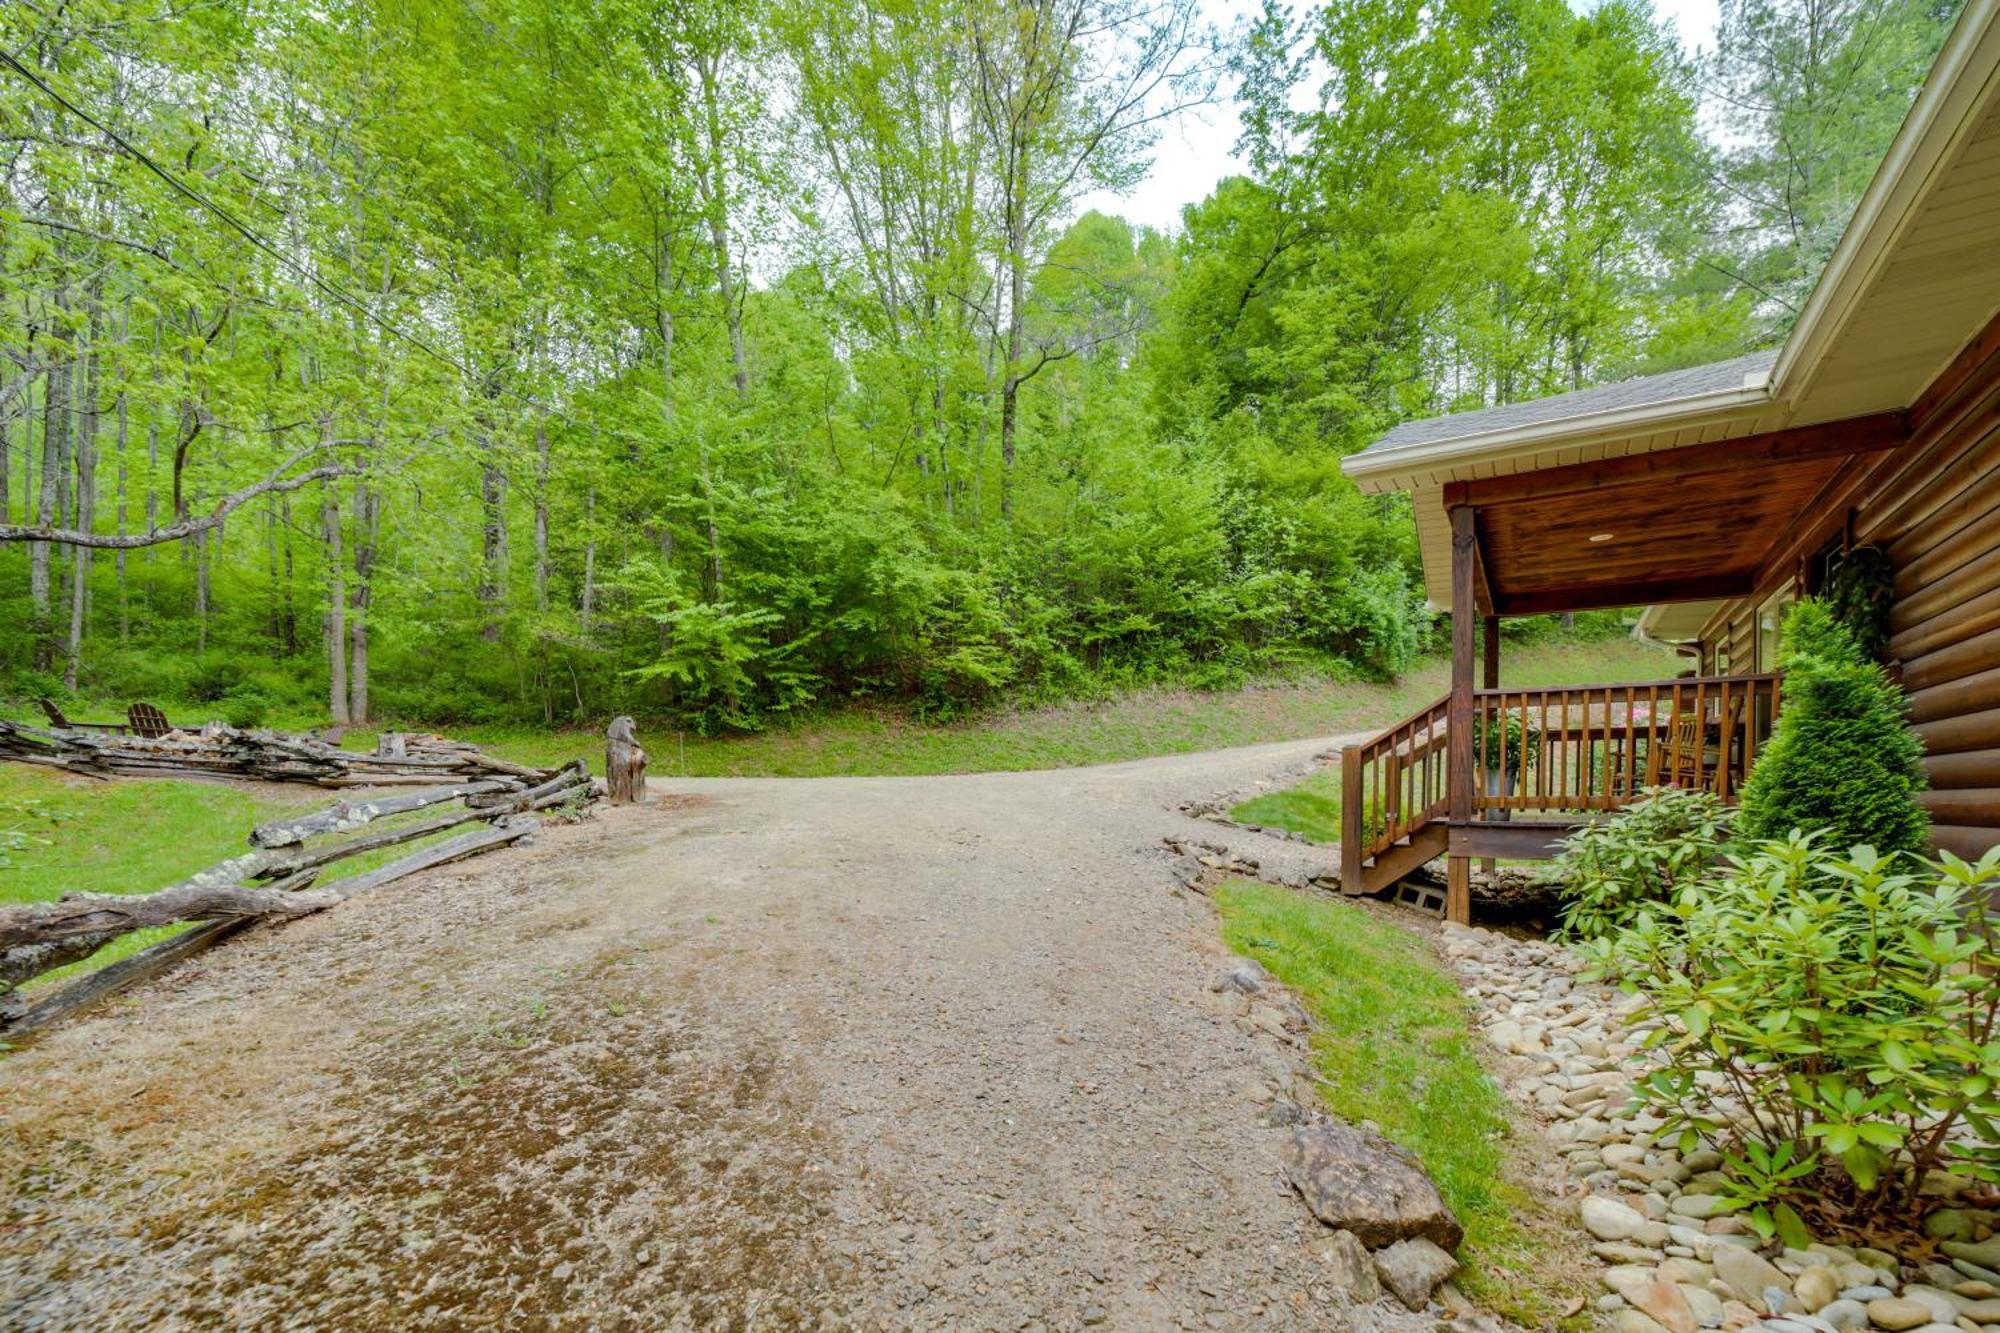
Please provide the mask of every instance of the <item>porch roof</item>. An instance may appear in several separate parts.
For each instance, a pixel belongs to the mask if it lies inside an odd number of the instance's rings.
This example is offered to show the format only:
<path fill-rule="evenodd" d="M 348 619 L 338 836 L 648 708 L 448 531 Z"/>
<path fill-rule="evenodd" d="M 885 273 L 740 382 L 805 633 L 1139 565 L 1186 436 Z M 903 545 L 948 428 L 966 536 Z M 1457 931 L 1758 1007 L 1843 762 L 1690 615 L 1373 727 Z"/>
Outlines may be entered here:
<path fill-rule="evenodd" d="M 1478 503 L 1485 513 L 1481 555 L 1492 609 L 1505 613 L 1730 598 L 1774 558 L 1786 528 L 1849 456 L 1898 444 L 1924 391 L 2000 309 L 2000 0 L 1970 0 L 1788 339 L 1773 351 L 1537 400 L 1405 423 L 1342 464 L 1366 493 L 1412 492 L 1429 597 L 1439 607 L 1450 603 L 1450 504 Z M 1506 482 L 1562 473 L 1552 489 Z"/>

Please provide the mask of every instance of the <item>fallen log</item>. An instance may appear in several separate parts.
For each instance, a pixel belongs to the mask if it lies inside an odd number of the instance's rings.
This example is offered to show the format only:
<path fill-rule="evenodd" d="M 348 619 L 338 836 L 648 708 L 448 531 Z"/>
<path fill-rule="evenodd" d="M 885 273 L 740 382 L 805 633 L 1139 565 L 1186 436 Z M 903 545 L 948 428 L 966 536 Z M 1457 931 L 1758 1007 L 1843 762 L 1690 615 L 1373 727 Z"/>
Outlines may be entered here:
<path fill-rule="evenodd" d="M 471 799 L 495 792 L 518 790 L 508 783 L 490 779 L 446 787 L 433 787 L 421 792 L 358 802 L 340 801 L 329 807 L 294 820 L 271 821 L 256 827 L 248 837 L 252 846 L 266 848 L 279 847 L 300 843 L 313 836 L 345 831 L 384 817 L 405 813 L 461 798 Z"/>

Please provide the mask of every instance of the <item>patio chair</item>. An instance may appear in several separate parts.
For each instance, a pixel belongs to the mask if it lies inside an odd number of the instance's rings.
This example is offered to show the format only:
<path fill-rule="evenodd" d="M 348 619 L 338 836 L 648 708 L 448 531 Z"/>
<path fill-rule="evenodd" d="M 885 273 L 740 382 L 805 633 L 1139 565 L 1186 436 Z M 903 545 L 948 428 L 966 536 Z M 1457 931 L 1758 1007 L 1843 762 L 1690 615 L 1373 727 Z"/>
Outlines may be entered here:
<path fill-rule="evenodd" d="M 1689 710 L 1677 711 L 1672 722 L 1667 783 L 1695 790 L 1705 786 L 1726 797 L 1725 775 L 1736 744 L 1743 703 L 1743 693 L 1732 696 L 1719 721 L 1711 722 L 1705 714 Z"/>
<path fill-rule="evenodd" d="M 102 731 L 121 734 L 127 730 L 127 724 L 118 722 L 82 722 L 69 719 L 52 699 L 41 697 L 38 702 L 53 728 L 60 730 L 85 730 Z"/>
<path fill-rule="evenodd" d="M 136 702 L 128 707 L 128 720 L 133 733 L 144 738 L 155 738 L 164 736 L 174 729 L 157 706 L 144 702 Z"/>

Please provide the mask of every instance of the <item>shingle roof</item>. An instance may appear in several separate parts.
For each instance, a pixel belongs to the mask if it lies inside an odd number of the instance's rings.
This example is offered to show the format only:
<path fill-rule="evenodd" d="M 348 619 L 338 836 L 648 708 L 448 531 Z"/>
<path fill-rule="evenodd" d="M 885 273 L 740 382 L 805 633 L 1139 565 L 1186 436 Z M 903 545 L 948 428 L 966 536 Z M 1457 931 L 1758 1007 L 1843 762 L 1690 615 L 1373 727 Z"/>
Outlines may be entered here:
<path fill-rule="evenodd" d="M 1362 451 L 1366 453 L 1415 445 L 1423 445 L 1635 407 L 1642 407 L 1742 386 L 1746 376 L 1770 370 L 1778 352 L 1768 350 L 1710 364 L 1617 382 L 1579 391 L 1483 409 L 1411 421 L 1399 425 Z"/>

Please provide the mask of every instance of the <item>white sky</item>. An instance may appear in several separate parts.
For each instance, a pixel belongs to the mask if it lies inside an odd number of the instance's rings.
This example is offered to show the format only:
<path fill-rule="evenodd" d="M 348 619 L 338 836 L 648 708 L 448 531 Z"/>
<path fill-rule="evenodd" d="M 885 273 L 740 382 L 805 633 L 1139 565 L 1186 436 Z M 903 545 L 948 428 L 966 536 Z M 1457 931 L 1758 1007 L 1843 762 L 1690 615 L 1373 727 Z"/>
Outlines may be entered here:
<path fill-rule="evenodd" d="M 1078 212 L 1093 208 L 1163 230 L 1178 229 L 1181 208 L 1204 198 L 1221 178 L 1244 169 L 1231 150 L 1241 128 L 1225 87 L 1222 103 L 1183 115 L 1168 125 L 1155 151 L 1150 175 L 1124 197 L 1101 190 L 1081 200 Z M 1690 50 L 1711 45 L 1718 18 L 1717 0 L 1653 0 L 1654 11 L 1670 19 L 1684 47 Z M 1255 8 L 1253 0 L 1203 0 L 1212 20 L 1226 26 Z M 1569 0 L 1577 9 L 1587 8 L 1590 0 Z"/>

